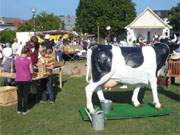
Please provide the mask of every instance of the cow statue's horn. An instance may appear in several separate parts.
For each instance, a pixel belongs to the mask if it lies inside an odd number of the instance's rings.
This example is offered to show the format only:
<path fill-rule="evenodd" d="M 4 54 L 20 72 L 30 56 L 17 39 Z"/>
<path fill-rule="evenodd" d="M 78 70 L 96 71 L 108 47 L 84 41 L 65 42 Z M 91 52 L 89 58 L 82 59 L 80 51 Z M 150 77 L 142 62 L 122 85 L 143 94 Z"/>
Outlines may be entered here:
<path fill-rule="evenodd" d="M 174 35 L 174 39 L 170 40 L 174 43 L 177 41 L 177 37 L 175 33 Z"/>

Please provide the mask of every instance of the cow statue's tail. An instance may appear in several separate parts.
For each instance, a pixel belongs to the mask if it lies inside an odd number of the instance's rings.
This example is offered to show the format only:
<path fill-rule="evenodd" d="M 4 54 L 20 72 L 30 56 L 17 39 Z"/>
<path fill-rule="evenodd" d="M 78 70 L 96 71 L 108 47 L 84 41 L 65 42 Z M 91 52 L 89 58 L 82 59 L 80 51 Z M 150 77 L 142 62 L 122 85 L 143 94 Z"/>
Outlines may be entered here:
<path fill-rule="evenodd" d="M 86 80 L 89 84 L 91 77 L 91 57 L 92 51 L 90 47 L 87 51 L 87 69 L 86 76 Z"/>

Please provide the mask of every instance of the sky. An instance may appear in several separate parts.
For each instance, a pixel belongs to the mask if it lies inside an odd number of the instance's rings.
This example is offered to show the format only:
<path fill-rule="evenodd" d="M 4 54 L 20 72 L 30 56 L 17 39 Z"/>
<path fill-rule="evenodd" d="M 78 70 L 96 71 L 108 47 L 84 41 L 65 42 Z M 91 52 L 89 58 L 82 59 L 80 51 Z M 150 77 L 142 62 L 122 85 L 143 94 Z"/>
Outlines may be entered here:
<path fill-rule="evenodd" d="M 32 9 L 34 8 L 36 9 L 36 13 L 41 13 L 39 12 L 45 11 L 49 13 L 53 13 L 56 15 L 69 15 L 74 16 L 76 11 L 76 9 L 78 6 L 79 0 L 0 0 L 0 17 L 11 17 L 23 19 L 30 19 L 32 16 Z M 180 0 L 131 0 L 136 4 L 135 8 L 136 8 L 137 15 L 143 11 L 146 7 L 150 7 L 153 10 L 166 10 L 170 9 L 174 6 L 176 6 L 179 1 L 180 3 Z"/>

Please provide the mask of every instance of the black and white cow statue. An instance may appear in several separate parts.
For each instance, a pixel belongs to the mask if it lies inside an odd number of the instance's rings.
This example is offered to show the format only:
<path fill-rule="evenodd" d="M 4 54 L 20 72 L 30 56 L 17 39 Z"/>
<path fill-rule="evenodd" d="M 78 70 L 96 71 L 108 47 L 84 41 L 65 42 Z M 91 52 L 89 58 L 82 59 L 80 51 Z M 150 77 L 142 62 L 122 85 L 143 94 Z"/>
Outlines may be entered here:
<path fill-rule="evenodd" d="M 95 111 L 92 102 L 92 96 L 94 91 L 96 91 L 100 101 L 106 100 L 102 90 L 104 86 L 111 87 L 118 83 L 129 84 L 135 85 L 136 87 L 134 90 L 132 98 L 132 102 L 135 107 L 139 106 L 141 104 L 138 100 L 138 94 L 140 89 L 142 85 L 146 85 L 150 84 L 152 91 L 153 99 L 153 103 L 155 106 L 155 108 L 161 108 L 162 106 L 159 100 L 157 90 L 157 77 L 159 69 L 163 66 L 170 52 L 169 46 L 163 43 L 159 43 L 153 46 L 133 47 L 123 47 L 107 45 L 100 45 L 96 44 L 89 47 L 87 54 L 87 71 L 86 80 L 89 84 L 85 87 L 86 97 L 86 101 L 87 99 L 86 106 L 90 113 L 92 113 Z"/>

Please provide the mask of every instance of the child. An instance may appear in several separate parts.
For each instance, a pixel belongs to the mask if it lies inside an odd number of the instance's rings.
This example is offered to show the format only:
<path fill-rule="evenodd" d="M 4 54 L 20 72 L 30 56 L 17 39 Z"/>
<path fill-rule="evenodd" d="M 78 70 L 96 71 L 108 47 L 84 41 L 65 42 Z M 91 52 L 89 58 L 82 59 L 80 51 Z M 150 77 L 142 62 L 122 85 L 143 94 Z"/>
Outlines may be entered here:
<path fill-rule="evenodd" d="M 54 67 L 55 62 L 55 58 L 54 58 L 52 49 L 46 49 L 48 50 L 43 50 L 41 53 L 42 58 L 40 59 L 43 63 L 44 61 L 45 67 L 46 69 L 49 74 L 50 75 L 46 78 L 46 82 L 42 81 L 44 82 L 43 85 L 47 87 L 46 88 L 42 93 L 42 101 L 46 101 L 47 100 L 46 93 L 48 93 L 49 101 L 49 103 L 54 103 L 55 97 L 54 98 L 53 82 L 52 70 Z"/>

